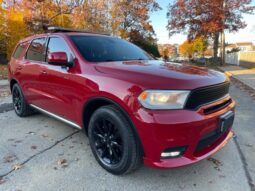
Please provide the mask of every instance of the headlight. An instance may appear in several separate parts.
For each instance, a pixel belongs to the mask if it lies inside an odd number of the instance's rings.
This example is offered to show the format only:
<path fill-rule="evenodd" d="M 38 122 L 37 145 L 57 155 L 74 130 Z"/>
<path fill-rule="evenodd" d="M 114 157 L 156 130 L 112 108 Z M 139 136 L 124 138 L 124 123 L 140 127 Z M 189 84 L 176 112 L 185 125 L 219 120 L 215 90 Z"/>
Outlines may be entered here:
<path fill-rule="evenodd" d="M 138 99 L 142 105 L 144 107 L 148 109 L 183 109 L 186 102 L 186 100 L 190 92 L 191 91 L 172 90 L 145 90 L 147 91 L 142 92 L 138 98 Z"/>

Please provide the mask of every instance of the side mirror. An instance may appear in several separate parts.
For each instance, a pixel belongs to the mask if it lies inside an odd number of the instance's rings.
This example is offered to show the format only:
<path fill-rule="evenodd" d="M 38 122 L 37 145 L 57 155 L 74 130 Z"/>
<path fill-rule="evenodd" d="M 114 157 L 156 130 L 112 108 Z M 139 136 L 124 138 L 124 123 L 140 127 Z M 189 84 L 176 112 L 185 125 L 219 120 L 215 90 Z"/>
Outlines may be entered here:
<path fill-rule="evenodd" d="M 71 67 L 72 65 L 72 63 L 69 63 L 68 60 L 67 54 L 64 52 L 51 52 L 53 53 L 49 53 L 48 56 L 48 63 L 52 65 L 56 65 L 61 66 Z"/>

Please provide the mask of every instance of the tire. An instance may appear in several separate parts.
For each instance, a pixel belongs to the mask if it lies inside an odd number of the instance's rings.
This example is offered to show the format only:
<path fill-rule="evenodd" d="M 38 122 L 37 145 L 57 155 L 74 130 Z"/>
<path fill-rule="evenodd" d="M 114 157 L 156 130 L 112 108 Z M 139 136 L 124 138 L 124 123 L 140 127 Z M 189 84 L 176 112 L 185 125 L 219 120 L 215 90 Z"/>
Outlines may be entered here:
<path fill-rule="evenodd" d="M 126 174 L 135 170 L 141 166 L 142 160 L 142 150 L 138 141 L 129 123 L 125 117 L 115 106 L 110 105 L 108 106 L 104 106 L 96 110 L 93 114 L 90 120 L 88 132 L 90 146 L 95 157 L 98 162 L 104 169 L 113 174 L 117 175 Z"/>
<path fill-rule="evenodd" d="M 23 93 L 19 85 L 17 83 L 13 85 L 12 92 L 12 97 L 13 105 L 15 112 L 19 117 L 23 117 L 28 116 L 34 113 L 33 109 L 28 105 L 26 101 Z"/>

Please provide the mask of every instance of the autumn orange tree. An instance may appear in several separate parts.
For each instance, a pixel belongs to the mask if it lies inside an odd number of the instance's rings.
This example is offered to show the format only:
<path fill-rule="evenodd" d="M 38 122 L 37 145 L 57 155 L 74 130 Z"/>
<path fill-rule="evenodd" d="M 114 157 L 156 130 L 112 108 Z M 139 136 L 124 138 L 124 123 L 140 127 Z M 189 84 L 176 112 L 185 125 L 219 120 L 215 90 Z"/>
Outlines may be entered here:
<path fill-rule="evenodd" d="M 177 48 L 176 44 L 159 44 L 158 47 L 159 52 L 161 56 L 162 57 L 166 60 L 171 57 L 172 58 L 176 57 L 178 56 L 177 52 Z"/>
<path fill-rule="evenodd" d="M 185 57 L 191 58 L 192 57 L 194 52 L 193 51 L 192 43 L 190 42 L 188 41 L 190 40 L 187 40 L 179 46 L 179 51 L 180 55 L 184 56 Z"/>
<path fill-rule="evenodd" d="M 0 53 L 2 54 L 6 54 L 8 59 L 9 59 L 13 49 L 19 40 L 27 36 L 28 35 L 28 31 L 25 23 L 24 23 L 22 10 L 20 10 L 18 6 L 17 8 L 14 3 L 7 4 L 2 1 L 1 0 L 0 13 L 1 11 L 0 24 L 0 39 L 1 43 L 0 48 Z"/>
<path fill-rule="evenodd" d="M 149 20 L 149 13 L 161 9 L 158 3 L 154 0 L 122 0 L 115 4 L 122 18 L 122 21 L 119 26 L 120 36 L 136 44 L 152 54 L 157 57 L 159 57 L 160 56 L 157 45 L 154 30 Z"/>
<path fill-rule="evenodd" d="M 168 19 L 168 23 L 167 27 L 170 36 L 175 34 L 182 33 L 187 34 L 189 39 L 194 39 L 199 36 L 204 36 L 213 39 L 214 43 L 214 56 L 216 59 L 217 54 L 219 39 L 219 33 L 225 30 L 229 32 L 237 31 L 242 28 L 243 28 L 247 25 L 243 20 L 242 14 L 245 13 L 251 14 L 255 11 L 255 7 L 251 5 L 251 0 L 176 0 L 170 4 L 167 15 Z"/>
<path fill-rule="evenodd" d="M 5 33 L 5 16 L 4 18 L 5 14 L 5 11 L 3 7 L 4 6 L 3 4 L 3 0 L 0 0 L 0 54 L 1 54 L 5 53 L 6 45 L 4 31 Z"/>
<path fill-rule="evenodd" d="M 182 44 L 180 45 L 179 50 L 180 54 L 183 56 L 191 58 L 196 54 L 196 56 L 200 57 L 204 56 L 204 52 L 206 51 L 208 44 L 206 39 L 202 37 L 198 37 L 193 40 L 187 40 Z"/>
<path fill-rule="evenodd" d="M 0 34 L 0 41 L 2 36 L 5 38 L 12 36 L 11 41 L 8 46 L 8 51 L 6 47 L 2 47 L 9 53 L 10 53 L 9 49 L 12 49 L 17 40 L 23 38 L 24 36 L 43 32 L 47 26 L 53 25 L 71 28 L 76 28 L 91 31 L 104 32 L 108 32 L 114 35 L 120 36 L 136 44 L 154 55 L 158 56 L 157 42 L 153 28 L 149 20 L 149 13 L 158 10 L 159 6 L 155 0 L 110 0 L 106 1 L 98 0 L 20 0 L 15 1 L 5 0 L 4 11 L 3 15 L 1 11 L 2 6 L 0 6 L 1 17 L 0 18 L 1 25 L 5 25 L 6 30 Z M 15 26 L 16 26 L 21 30 L 20 34 L 16 33 Z M 16 25 L 12 25 L 14 23 L 19 23 Z"/>

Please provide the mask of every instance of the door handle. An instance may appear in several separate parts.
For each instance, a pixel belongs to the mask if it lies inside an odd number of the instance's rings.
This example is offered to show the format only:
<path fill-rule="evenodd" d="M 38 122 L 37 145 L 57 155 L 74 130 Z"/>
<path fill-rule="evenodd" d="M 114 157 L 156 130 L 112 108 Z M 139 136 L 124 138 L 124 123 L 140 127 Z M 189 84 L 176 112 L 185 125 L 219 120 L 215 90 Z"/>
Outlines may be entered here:
<path fill-rule="evenodd" d="M 22 66 L 18 66 L 17 69 L 18 70 L 22 70 L 23 67 Z"/>
<path fill-rule="evenodd" d="M 48 73 L 44 70 L 39 73 L 43 74 L 47 74 Z"/>

